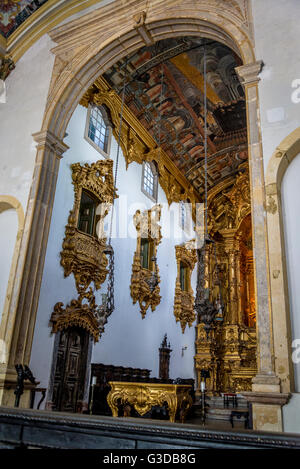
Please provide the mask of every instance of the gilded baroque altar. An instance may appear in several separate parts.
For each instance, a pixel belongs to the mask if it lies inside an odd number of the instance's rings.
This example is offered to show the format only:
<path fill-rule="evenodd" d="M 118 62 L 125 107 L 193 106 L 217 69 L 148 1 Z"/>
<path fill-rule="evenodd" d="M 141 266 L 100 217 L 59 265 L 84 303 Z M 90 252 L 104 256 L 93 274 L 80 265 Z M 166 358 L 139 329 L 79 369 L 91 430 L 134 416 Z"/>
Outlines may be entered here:
<path fill-rule="evenodd" d="M 156 405 L 161 406 L 167 402 L 169 413 L 170 422 L 174 422 L 178 411 L 180 414 L 180 420 L 183 422 L 188 411 L 191 407 L 193 402 L 190 393 L 191 385 L 164 384 L 158 383 L 145 383 L 123 382 L 115 382 L 109 382 L 111 389 L 107 397 L 107 401 L 112 411 L 113 417 L 118 417 L 118 403 L 127 404 L 132 405 L 137 412 L 142 416 L 151 410 L 152 406 Z"/>
<path fill-rule="evenodd" d="M 210 291 L 210 300 L 214 303 L 217 298 L 221 299 L 223 307 L 223 321 L 216 321 L 208 337 L 205 332 L 203 323 L 198 323 L 196 327 L 196 343 L 195 365 L 197 376 L 197 392 L 199 393 L 202 369 L 209 370 L 210 377 L 206 380 L 207 390 L 209 394 L 217 395 L 222 392 L 238 392 L 251 390 L 252 379 L 256 374 L 256 331 L 254 289 L 253 251 L 252 245 L 250 199 L 248 169 L 246 165 L 230 187 L 221 184 L 208 201 L 208 228 L 210 236 L 215 243 L 206 245 L 204 256 L 204 267 L 203 277 L 204 287 Z"/>

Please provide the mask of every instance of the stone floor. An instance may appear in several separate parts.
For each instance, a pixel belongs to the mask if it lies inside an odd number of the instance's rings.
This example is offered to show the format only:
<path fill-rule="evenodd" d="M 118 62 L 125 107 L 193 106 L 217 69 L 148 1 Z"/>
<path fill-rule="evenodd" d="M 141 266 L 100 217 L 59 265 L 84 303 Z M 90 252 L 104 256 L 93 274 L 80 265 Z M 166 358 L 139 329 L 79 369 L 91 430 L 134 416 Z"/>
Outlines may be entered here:
<path fill-rule="evenodd" d="M 244 428 L 244 422 L 238 420 L 234 422 L 234 428 L 232 428 L 231 423 L 228 421 L 211 419 L 207 419 L 204 426 L 199 416 L 194 418 L 188 419 L 187 419 L 185 423 L 189 425 L 193 425 L 198 426 L 202 429 L 217 430 L 236 431 L 234 430 L 241 431 L 239 430 L 251 431 Z"/>

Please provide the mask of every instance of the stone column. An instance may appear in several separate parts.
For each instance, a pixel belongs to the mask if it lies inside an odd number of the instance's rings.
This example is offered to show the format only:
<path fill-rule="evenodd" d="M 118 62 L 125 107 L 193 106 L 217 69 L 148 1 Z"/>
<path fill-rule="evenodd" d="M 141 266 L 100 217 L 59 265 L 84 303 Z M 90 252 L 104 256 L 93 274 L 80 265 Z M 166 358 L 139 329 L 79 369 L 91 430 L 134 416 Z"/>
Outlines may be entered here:
<path fill-rule="evenodd" d="M 2 405 L 13 405 L 13 391 L 16 374 L 14 364 L 25 364 L 29 365 L 37 310 L 38 306 L 40 288 L 51 218 L 60 159 L 62 155 L 69 147 L 49 131 L 44 131 L 33 134 L 34 139 L 37 143 L 37 154 L 32 183 L 28 202 L 24 228 L 16 274 L 16 284 L 20 285 L 18 291 L 13 291 L 11 326 L 10 337 L 8 343 L 8 365 L 2 381 L 3 390 L 1 402 Z M 25 402 L 26 398 L 22 396 L 21 401 Z"/>
<path fill-rule="evenodd" d="M 257 375 L 253 380 L 252 393 L 244 393 L 245 397 L 249 398 L 253 404 L 253 421 L 254 429 L 265 430 L 282 431 L 281 405 L 285 400 L 280 392 L 280 379 L 275 375 L 271 308 L 270 297 L 271 292 L 270 287 L 267 234 L 265 189 L 262 148 L 260 126 L 258 89 L 259 75 L 263 65 L 262 60 L 242 66 L 235 69 L 245 89 L 247 112 L 248 140 L 249 168 L 251 201 L 252 231 L 254 250 L 254 266 L 255 294 L 257 318 L 257 357 L 258 371 Z"/>

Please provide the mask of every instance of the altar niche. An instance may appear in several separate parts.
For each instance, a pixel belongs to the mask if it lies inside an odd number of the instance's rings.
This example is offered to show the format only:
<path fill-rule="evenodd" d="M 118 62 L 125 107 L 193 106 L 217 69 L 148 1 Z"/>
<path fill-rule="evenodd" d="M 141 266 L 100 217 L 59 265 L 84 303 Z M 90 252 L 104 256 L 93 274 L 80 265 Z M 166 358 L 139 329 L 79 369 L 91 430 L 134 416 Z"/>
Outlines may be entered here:
<path fill-rule="evenodd" d="M 77 327 L 70 327 L 60 332 L 57 341 L 58 345 L 54 354 L 54 373 L 51 404 L 49 407 L 54 411 L 73 412 L 71 413 L 83 412 L 87 406 L 84 403 L 86 391 L 86 381 L 88 367 L 89 355 L 90 334 L 85 329 Z"/>

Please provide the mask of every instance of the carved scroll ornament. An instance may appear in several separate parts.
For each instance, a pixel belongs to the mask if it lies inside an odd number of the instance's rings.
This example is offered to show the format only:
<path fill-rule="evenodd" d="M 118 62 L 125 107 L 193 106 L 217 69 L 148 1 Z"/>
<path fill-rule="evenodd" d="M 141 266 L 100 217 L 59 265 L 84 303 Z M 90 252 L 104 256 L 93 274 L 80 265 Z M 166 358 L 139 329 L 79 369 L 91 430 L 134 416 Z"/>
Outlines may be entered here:
<path fill-rule="evenodd" d="M 153 242 L 153 254 L 156 258 L 157 247 L 161 241 L 161 229 L 158 223 L 160 221 L 161 211 L 161 205 L 155 205 L 152 209 L 147 210 L 142 213 L 138 209 L 133 218 L 133 219 L 137 232 L 137 246 L 133 261 L 132 270 L 131 283 L 130 287 L 131 295 L 134 304 L 138 301 L 143 320 L 149 307 L 150 307 L 153 312 L 161 301 L 159 282 L 160 284 L 160 278 L 158 274 L 158 266 L 157 269 L 158 283 L 152 292 L 148 282 L 152 274 L 151 270 L 143 268 L 141 262 L 141 239 L 145 238 L 152 242 Z"/>
<path fill-rule="evenodd" d="M 174 314 L 177 322 L 180 322 L 183 334 L 187 324 L 191 327 L 196 317 L 194 310 L 194 296 L 191 284 L 191 275 L 197 260 L 196 250 L 192 241 L 183 245 L 175 246 L 177 267 L 177 274 L 175 290 L 174 305 Z M 180 264 L 183 263 L 187 268 L 188 282 L 188 287 L 187 291 L 182 290 L 180 280 Z"/>
<path fill-rule="evenodd" d="M 73 299 L 64 309 L 62 301 L 55 304 L 50 320 L 52 324 L 52 332 L 58 332 L 73 326 L 77 326 L 87 330 L 94 339 L 96 343 L 104 329 L 104 325 L 107 321 L 107 318 L 102 314 L 101 305 L 99 308 L 95 302 L 95 297 L 91 288 L 90 288 L 88 292 L 81 292 L 77 300 Z M 84 299 L 88 302 L 83 303 Z"/>

